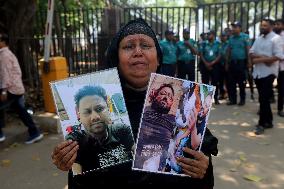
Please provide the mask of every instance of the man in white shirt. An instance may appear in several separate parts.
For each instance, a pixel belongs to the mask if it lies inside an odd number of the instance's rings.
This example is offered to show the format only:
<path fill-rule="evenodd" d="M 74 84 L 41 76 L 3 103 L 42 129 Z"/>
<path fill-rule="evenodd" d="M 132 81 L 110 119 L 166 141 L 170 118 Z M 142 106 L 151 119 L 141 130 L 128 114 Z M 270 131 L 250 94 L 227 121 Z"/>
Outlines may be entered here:
<path fill-rule="evenodd" d="M 279 68 L 279 60 L 283 58 L 283 48 L 279 42 L 280 40 L 280 36 L 276 34 L 272 31 L 274 23 L 271 19 L 262 19 L 260 28 L 261 36 L 257 38 L 250 50 L 250 55 L 251 61 L 254 66 L 253 75 L 258 90 L 259 96 L 260 109 L 259 114 L 259 121 L 256 127 L 255 134 L 259 135 L 264 133 L 264 129 L 271 128 L 273 127 L 273 117 L 269 100 L 271 95 L 270 91 L 272 90 L 274 78 L 278 76 Z"/>
<path fill-rule="evenodd" d="M 284 113 L 283 109 L 284 103 L 284 61 L 282 58 L 279 63 L 279 73 L 277 82 L 278 88 L 278 105 L 277 103 L 278 114 L 280 117 L 284 117 Z M 280 19 L 275 21 L 274 29 L 275 33 L 279 34 L 282 40 L 283 55 L 284 53 L 284 19 Z"/>

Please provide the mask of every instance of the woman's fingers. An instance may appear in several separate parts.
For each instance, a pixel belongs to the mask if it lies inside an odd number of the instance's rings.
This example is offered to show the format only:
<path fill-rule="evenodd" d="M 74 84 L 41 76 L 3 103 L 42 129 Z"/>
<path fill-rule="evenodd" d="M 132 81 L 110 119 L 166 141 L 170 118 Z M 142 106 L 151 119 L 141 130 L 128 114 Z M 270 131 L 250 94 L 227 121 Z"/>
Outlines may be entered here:
<path fill-rule="evenodd" d="M 60 169 L 66 171 L 70 169 L 75 160 L 77 156 L 77 152 L 79 148 L 79 147 L 76 141 L 65 141 L 56 146 L 52 154 L 52 156 L 53 164 L 54 164 Z"/>
<path fill-rule="evenodd" d="M 206 156 L 201 152 L 195 151 L 188 148 L 184 148 L 183 151 L 193 156 L 194 158 L 194 159 L 182 157 L 178 157 L 177 159 L 178 163 L 182 168 L 185 174 L 186 174 L 194 178 L 198 178 L 202 179 L 206 173 L 209 163 L 209 158 Z"/>

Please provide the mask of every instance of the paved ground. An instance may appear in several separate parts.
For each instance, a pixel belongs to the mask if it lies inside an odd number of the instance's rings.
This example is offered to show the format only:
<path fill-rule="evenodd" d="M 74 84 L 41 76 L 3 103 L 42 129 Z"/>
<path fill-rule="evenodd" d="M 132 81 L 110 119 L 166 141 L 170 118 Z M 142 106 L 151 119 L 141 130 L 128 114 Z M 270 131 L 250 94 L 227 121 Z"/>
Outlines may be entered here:
<path fill-rule="evenodd" d="M 284 119 L 276 115 L 276 104 L 272 104 L 274 115 L 274 124 L 275 128 L 266 130 L 264 136 L 255 136 L 252 131 L 258 120 L 257 112 L 258 106 L 255 102 L 248 102 L 244 107 L 231 107 L 224 105 L 219 106 L 213 110 L 210 116 L 210 128 L 219 140 L 219 152 L 218 156 L 214 158 L 214 161 L 216 188 L 226 189 L 228 188 L 233 189 L 237 188 L 250 189 L 284 189 L 284 166 L 283 162 L 284 158 Z M 244 177 L 250 175 L 256 179 L 262 179 L 261 181 L 257 182 L 245 180 Z"/>
<path fill-rule="evenodd" d="M 283 162 L 284 158 L 284 118 L 276 117 L 276 104 L 272 104 L 274 115 L 274 122 L 275 128 L 267 130 L 263 136 L 255 136 L 252 131 L 258 119 L 257 112 L 258 104 L 248 100 L 247 104 L 243 107 L 233 106 L 226 106 L 224 101 L 221 105 L 214 106 L 211 112 L 209 120 L 209 127 L 219 140 L 219 155 L 213 158 L 215 177 L 215 188 L 220 189 L 280 189 L 284 189 L 284 166 Z M 24 140 L 23 134 L 17 137 L 17 143 L 8 146 L 0 145 L 0 171 L 1 189 L 12 189 L 16 188 L 27 189 L 39 188 L 43 189 L 47 188 L 62 189 L 66 186 L 67 180 L 67 174 L 56 169 L 52 164 L 50 156 L 52 149 L 63 137 L 59 134 L 47 134 L 42 142 L 31 145 L 26 145 L 22 144 Z M 23 127 L 18 120 L 10 120 L 8 127 L 4 129 L 11 135 L 13 134 L 12 130 L 23 131 Z M 244 176 L 251 176 L 254 180 L 262 179 L 258 182 L 246 180 Z"/>
<path fill-rule="evenodd" d="M 0 150 L 0 179 L 1 189 L 14 189 L 18 188 L 25 189 L 62 189 L 66 186 L 67 182 L 67 174 L 57 169 L 52 163 L 50 155 L 54 146 L 61 140 L 61 135 L 56 135 L 46 135 L 43 141 L 30 145 L 26 145 L 20 142 L 14 143 L 10 146 L 6 148 Z"/>

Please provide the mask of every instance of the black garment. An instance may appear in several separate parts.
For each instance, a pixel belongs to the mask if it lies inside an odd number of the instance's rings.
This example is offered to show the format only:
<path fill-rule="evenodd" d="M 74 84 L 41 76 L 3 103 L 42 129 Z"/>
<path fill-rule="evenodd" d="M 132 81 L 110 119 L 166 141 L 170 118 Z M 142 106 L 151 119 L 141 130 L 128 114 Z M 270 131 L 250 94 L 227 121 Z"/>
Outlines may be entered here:
<path fill-rule="evenodd" d="M 227 73 L 225 69 L 225 66 L 223 64 L 219 64 L 219 88 L 220 96 L 223 97 L 224 97 L 226 92 L 225 89 L 226 88 L 227 90 Z"/>
<path fill-rule="evenodd" d="M 162 64 L 161 67 L 161 72 L 164 76 L 165 75 L 173 77 L 175 76 L 176 68 L 176 64 Z"/>
<path fill-rule="evenodd" d="M 82 140 L 83 137 L 86 137 L 87 134 L 85 130 L 82 130 L 82 125 L 80 124 L 76 125 L 74 125 L 70 127 L 69 127 L 66 129 L 68 133 L 65 137 L 65 140 L 69 140 L 76 141 Z"/>
<path fill-rule="evenodd" d="M 132 160 L 132 156 L 131 149 L 134 144 L 134 142 L 130 127 L 130 126 L 118 124 L 110 125 L 107 127 L 108 135 L 107 139 L 100 144 L 95 138 L 86 135 L 78 141 L 79 145 L 79 149 L 77 154 L 76 162 L 82 166 L 82 171 L 85 172 L 98 169 L 104 167 Z"/>
<path fill-rule="evenodd" d="M 228 76 L 228 90 L 229 98 L 230 102 L 235 103 L 237 102 L 237 92 L 236 85 L 238 84 L 240 92 L 240 101 L 241 101 L 245 102 L 245 98 L 246 96 L 245 92 L 246 76 L 246 60 L 232 60 L 229 65 Z"/>
<path fill-rule="evenodd" d="M 102 185 L 106 186 L 107 185 L 124 186 L 128 184 L 133 185 L 139 186 L 144 185 L 159 184 L 163 183 L 164 185 L 171 184 L 188 185 L 192 189 L 209 189 L 213 188 L 214 184 L 213 168 L 211 158 L 211 154 L 216 156 L 218 152 L 217 147 L 218 140 L 212 135 L 208 129 L 206 129 L 201 151 L 209 157 L 209 166 L 207 172 L 203 180 L 197 179 L 193 179 L 188 177 L 184 177 L 168 175 L 164 175 L 131 170 L 132 163 L 130 162 L 106 169 L 102 171 L 94 172 L 84 175 L 80 175 L 73 177 L 71 172 L 69 172 L 68 183 L 69 189 L 79 188 L 81 189 L 98 187 Z M 139 92 L 130 89 L 123 86 L 123 90 L 126 104 L 134 136 L 137 136 L 142 110 L 143 108 L 146 91 Z"/>
<path fill-rule="evenodd" d="M 202 83 L 209 82 L 209 78 L 208 74 L 209 76 L 209 71 L 207 70 L 205 65 L 203 61 L 202 62 L 201 57 L 199 63 L 199 68 L 201 75 L 201 79 Z"/>
<path fill-rule="evenodd" d="M 162 114 L 157 112 L 149 107 L 146 107 L 144 112 L 143 115 L 142 123 L 139 137 L 144 140 L 149 142 L 153 141 L 153 142 L 157 141 L 157 139 L 165 146 L 166 150 L 167 150 L 169 143 L 169 142 L 172 137 L 172 131 L 174 130 L 175 126 L 175 116 L 171 114 Z"/>
<path fill-rule="evenodd" d="M 255 98 L 253 97 L 254 93 L 254 88 L 253 84 L 254 86 L 254 81 L 252 73 L 253 73 L 253 68 L 249 69 L 247 69 L 246 72 L 247 76 L 246 77 L 249 84 L 251 94 L 251 98 Z"/>
<path fill-rule="evenodd" d="M 192 81 L 195 81 L 195 60 L 192 60 L 188 62 L 183 61 L 179 61 L 177 62 L 178 70 L 178 78 L 185 79 Z"/>
<path fill-rule="evenodd" d="M 202 83 L 206 84 L 210 84 L 216 86 L 216 88 L 214 96 L 215 101 L 219 100 L 218 99 L 219 91 L 220 69 L 219 63 L 218 63 L 214 65 L 213 66 L 211 70 L 208 70 L 205 66 L 203 62 L 204 68 L 202 65 L 201 79 L 202 77 Z"/>
<path fill-rule="evenodd" d="M 270 104 L 271 90 L 273 86 L 273 82 L 275 78 L 275 76 L 274 75 L 270 75 L 264 78 L 256 79 L 255 78 L 255 82 L 258 90 L 259 96 L 259 101 L 260 105 L 259 112 L 259 120 L 258 124 L 264 127 L 267 125 L 272 125 L 273 117 Z"/>
<path fill-rule="evenodd" d="M 278 111 L 282 111 L 283 110 L 284 102 L 284 71 L 280 71 L 278 77 L 277 84 L 278 82 Z"/>
<path fill-rule="evenodd" d="M 7 102 L 0 102 L 0 106 L 7 106 L 3 103 L 9 103 L 9 106 L 14 109 L 19 116 L 21 120 L 28 129 L 29 136 L 34 136 L 38 134 L 39 132 L 39 131 L 34 122 L 31 116 L 27 111 L 25 107 L 24 100 L 24 95 L 15 95 L 8 92 L 8 98 Z M 0 112 L 0 134 L 2 134 L 2 129 L 5 125 L 5 114 L 4 109 L 1 109 Z"/>

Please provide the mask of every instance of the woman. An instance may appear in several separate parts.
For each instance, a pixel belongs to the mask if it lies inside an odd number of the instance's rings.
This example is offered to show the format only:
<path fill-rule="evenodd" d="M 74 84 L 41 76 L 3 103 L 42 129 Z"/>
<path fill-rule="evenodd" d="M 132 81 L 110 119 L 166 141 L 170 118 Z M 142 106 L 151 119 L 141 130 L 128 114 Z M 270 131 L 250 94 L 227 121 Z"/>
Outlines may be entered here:
<path fill-rule="evenodd" d="M 112 67 L 118 67 L 120 77 L 126 104 L 133 132 L 135 138 L 137 137 L 138 129 L 143 107 L 148 83 L 150 78 L 150 74 L 157 71 L 158 67 L 162 61 L 162 54 L 157 40 L 153 31 L 143 19 L 137 19 L 130 22 L 123 27 L 119 31 L 112 41 L 107 53 L 107 63 Z M 204 152 L 197 152 L 187 148 L 184 150 L 189 156 L 193 156 L 196 159 L 183 158 L 179 159 L 179 163 L 183 169 L 184 173 L 191 176 L 193 178 L 185 177 L 179 177 L 167 175 L 151 174 L 151 173 L 131 171 L 131 163 L 117 166 L 97 172 L 95 172 L 82 176 L 72 177 L 70 170 L 68 182 L 69 188 L 91 188 L 101 184 L 105 185 L 110 184 L 120 185 L 124 184 L 162 184 L 172 183 L 186 184 L 193 188 L 213 188 L 213 170 L 211 160 L 211 154 L 217 155 L 217 140 L 208 130 L 205 135 L 207 139 L 207 148 L 201 150 Z M 58 145 L 54 150 L 52 156 L 53 162 L 60 170 L 69 171 L 77 156 L 78 146 L 76 142 L 71 142 L 65 141 Z"/>

